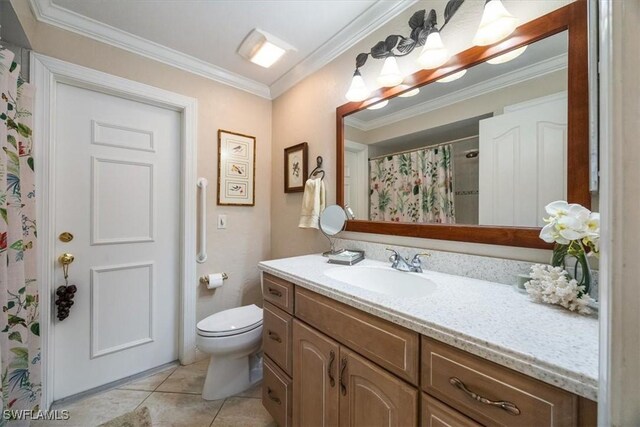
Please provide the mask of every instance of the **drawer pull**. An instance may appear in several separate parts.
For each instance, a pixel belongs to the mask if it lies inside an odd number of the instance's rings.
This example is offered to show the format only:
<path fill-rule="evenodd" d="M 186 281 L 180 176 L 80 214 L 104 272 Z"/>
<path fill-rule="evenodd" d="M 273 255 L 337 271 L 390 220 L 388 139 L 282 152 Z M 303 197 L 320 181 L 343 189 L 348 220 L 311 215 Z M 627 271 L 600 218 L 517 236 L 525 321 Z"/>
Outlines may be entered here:
<path fill-rule="evenodd" d="M 459 379 L 455 377 L 451 377 L 449 383 L 462 391 L 471 398 L 479 402 L 487 405 L 494 406 L 498 407 L 504 410 L 508 413 L 515 416 L 519 415 L 521 412 L 518 407 L 514 404 L 510 402 L 504 401 L 493 401 L 479 395 L 475 393 L 468 389 L 464 383 Z"/>
<path fill-rule="evenodd" d="M 269 287 L 268 290 L 269 294 L 279 297 L 282 297 L 282 292 L 276 289 Z"/>
<path fill-rule="evenodd" d="M 333 369 L 333 365 L 335 360 L 335 353 L 332 349 L 330 352 L 329 365 L 328 363 L 327 373 L 330 380 L 330 383 L 331 387 L 335 387 L 335 381 L 334 377 L 332 373 Z"/>
<path fill-rule="evenodd" d="M 270 400 L 271 400 L 277 404 L 280 405 L 281 403 L 281 399 L 276 396 L 275 395 L 273 391 L 270 387 L 267 387 L 267 394 Z"/>
<path fill-rule="evenodd" d="M 268 337 L 273 340 L 279 343 L 283 342 L 282 341 L 278 334 L 270 330 L 268 330 Z"/>
<path fill-rule="evenodd" d="M 346 396 L 347 392 L 347 387 L 345 381 L 345 371 L 347 367 L 347 358 L 342 358 L 341 361 L 341 365 L 339 379 L 340 387 L 342 395 Z"/>

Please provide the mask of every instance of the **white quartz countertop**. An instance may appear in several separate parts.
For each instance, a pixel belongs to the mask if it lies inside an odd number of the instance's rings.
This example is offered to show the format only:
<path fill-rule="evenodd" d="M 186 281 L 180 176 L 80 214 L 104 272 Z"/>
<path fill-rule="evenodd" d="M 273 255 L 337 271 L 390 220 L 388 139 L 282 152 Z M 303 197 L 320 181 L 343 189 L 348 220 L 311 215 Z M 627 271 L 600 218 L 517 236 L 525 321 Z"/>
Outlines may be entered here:
<path fill-rule="evenodd" d="M 370 291 L 329 278 L 323 272 L 335 268 L 353 268 L 328 263 L 320 254 L 303 256 L 260 262 L 259 269 L 308 289 L 479 356 L 589 399 L 597 401 L 598 375 L 598 320 L 594 317 L 575 314 L 562 308 L 533 302 L 524 294 L 507 285 L 425 270 L 424 275 L 439 286 L 431 295 L 418 298 L 399 298 Z M 372 260 L 364 260 L 356 266 L 387 266 L 390 264 Z"/>

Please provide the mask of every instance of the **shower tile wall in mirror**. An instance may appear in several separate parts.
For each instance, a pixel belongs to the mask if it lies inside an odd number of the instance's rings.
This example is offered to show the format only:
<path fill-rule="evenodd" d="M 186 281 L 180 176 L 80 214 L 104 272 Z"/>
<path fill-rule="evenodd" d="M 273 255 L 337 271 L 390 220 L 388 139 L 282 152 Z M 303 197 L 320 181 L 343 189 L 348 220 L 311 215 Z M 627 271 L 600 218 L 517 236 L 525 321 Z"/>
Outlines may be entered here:
<path fill-rule="evenodd" d="M 409 97 L 396 97 L 345 117 L 344 189 L 345 201 L 353 210 L 357 219 L 380 221 L 535 227 L 543 226 L 544 206 L 554 200 L 567 199 L 567 33 L 563 32 L 527 46 L 422 87 L 416 95 Z"/>

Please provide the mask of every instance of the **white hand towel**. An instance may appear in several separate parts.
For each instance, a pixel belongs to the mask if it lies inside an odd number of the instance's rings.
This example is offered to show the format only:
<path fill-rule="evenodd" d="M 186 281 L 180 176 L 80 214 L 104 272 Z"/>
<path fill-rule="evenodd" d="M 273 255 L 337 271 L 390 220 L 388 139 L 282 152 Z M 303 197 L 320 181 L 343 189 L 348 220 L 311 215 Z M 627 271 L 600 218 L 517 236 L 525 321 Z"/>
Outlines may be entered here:
<path fill-rule="evenodd" d="M 319 217 L 321 213 L 324 209 L 326 204 L 325 185 L 321 178 L 317 178 L 315 179 L 309 179 L 306 181 L 302 203 L 301 215 L 299 225 L 300 228 L 314 228 L 318 229 Z"/>

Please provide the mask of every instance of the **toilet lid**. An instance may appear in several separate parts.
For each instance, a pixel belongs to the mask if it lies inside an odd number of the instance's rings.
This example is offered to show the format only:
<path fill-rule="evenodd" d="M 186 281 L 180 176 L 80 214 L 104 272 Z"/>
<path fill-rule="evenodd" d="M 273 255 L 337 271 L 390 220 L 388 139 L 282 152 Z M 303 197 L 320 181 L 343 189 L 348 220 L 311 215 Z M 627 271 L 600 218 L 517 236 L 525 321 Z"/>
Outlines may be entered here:
<path fill-rule="evenodd" d="M 262 309 L 253 304 L 226 310 L 214 314 L 198 322 L 197 329 L 201 335 L 212 336 L 223 336 L 236 335 L 254 329 L 262 324 L 263 314 Z"/>

